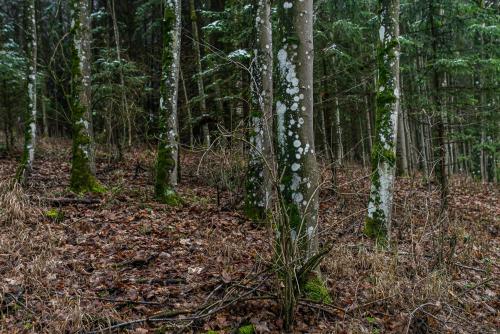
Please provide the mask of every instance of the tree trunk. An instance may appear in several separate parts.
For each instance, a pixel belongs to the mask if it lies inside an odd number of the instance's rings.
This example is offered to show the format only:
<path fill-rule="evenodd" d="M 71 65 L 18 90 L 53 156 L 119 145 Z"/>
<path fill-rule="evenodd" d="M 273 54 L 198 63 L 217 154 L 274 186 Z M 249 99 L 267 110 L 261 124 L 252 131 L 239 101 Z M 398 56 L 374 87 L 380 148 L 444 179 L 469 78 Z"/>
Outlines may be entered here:
<path fill-rule="evenodd" d="M 271 204 L 275 174 L 272 133 L 273 121 L 273 66 L 272 43 L 271 10 L 270 0 L 260 0 L 256 15 L 256 30 L 258 38 L 258 46 L 252 68 L 251 78 L 252 98 L 252 113 L 250 117 L 251 122 L 249 160 L 246 187 L 246 203 L 245 207 L 247 216 L 253 219 L 262 219 L 266 217 Z"/>
<path fill-rule="evenodd" d="M 202 72 L 203 74 L 202 67 L 201 58 L 200 41 L 195 3 L 194 0 L 190 0 L 190 16 L 192 25 L 193 41 L 193 46 L 198 75 L 197 78 L 198 91 L 200 96 L 200 107 L 202 123 L 202 127 L 203 141 L 205 146 L 209 147 L 211 142 L 210 137 L 208 122 L 203 119 L 208 116 L 207 112 L 206 99 L 205 93 Z"/>
<path fill-rule="evenodd" d="M 190 149 L 194 149 L 194 143 L 193 124 L 193 120 L 192 115 L 189 98 L 188 98 L 186 86 L 184 78 L 182 69 L 181 68 L 179 69 L 180 73 L 180 78 L 182 83 L 184 99 L 185 99 L 185 105 L 187 113 L 187 119 L 189 135 L 189 144 Z"/>
<path fill-rule="evenodd" d="M 399 142 L 401 158 L 401 170 L 402 168 L 401 174 L 405 176 L 408 176 L 409 171 L 407 170 L 409 169 L 408 164 L 408 156 L 406 138 L 406 131 L 404 121 L 404 116 L 403 114 L 404 112 L 401 108 L 400 114 L 398 118 L 398 137 L 400 140 Z"/>
<path fill-rule="evenodd" d="M 162 25 L 163 32 L 162 68 L 160 106 L 160 136 L 156 166 L 155 197 L 160 201 L 167 204 L 174 205 L 179 204 L 179 199 L 175 192 L 178 180 L 179 147 L 178 140 L 178 120 L 177 113 L 178 91 L 179 71 L 181 44 L 181 0 L 164 0 L 164 13 Z"/>
<path fill-rule="evenodd" d="M 343 160 L 344 154 L 342 138 L 342 129 L 340 121 L 340 111 L 338 95 L 339 94 L 338 90 L 338 86 L 336 80 L 335 81 L 335 121 L 336 143 L 336 156 L 337 163 L 338 167 L 343 165 Z"/>
<path fill-rule="evenodd" d="M 372 180 L 365 231 L 368 236 L 374 237 L 383 244 L 390 238 L 390 232 L 394 178 L 396 163 L 397 128 L 400 103 L 399 68 L 399 0 L 379 0 L 379 16 L 380 22 L 379 35 L 380 41 L 377 48 L 377 60 L 378 72 L 376 104 L 376 130 L 375 141 L 372 152 Z"/>
<path fill-rule="evenodd" d="M 441 213 L 443 213 L 447 210 L 449 197 L 448 178 L 446 164 L 446 157 L 447 153 L 446 140 L 445 121 L 440 98 L 440 77 L 435 65 L 437 59 L 438 37 L 438 33 L 435 21 L 435 9 L 433 1 L 429 0 L 429 22 L 431 30 L 432 48 L 432 100 L 436 113 L 436 129 L 437 147 L 435 151 L 435 160 L 437 161 L 436 172 L 437 179 L 440 186 L 441 200 Z"/>
<path fill-rule="evenodd" d="M 365 88 L 364 102 L 366 110 L 365 114 L 366 118 L 367 129 L 368 137 L 368 142 L 369 146 L 368 148 L 368 152 L 371 152 L 373 146 L 372 135 L 373 137 L 372 130 L 371 120 L 370 113 L 370 107 L 368 101 L 368 90 L 367 92 Z"/>
<path fill-rule="evenodd" d="M 25 11 L 26 22 L 25 26 L 26 48 L 26 54 L 29 61 L 29 65 L 27 69 L 28 99 L 28 107 L 25 114 L 24 146 L 22 158 L 16 174 L 16 181 L 24 183 L 32 170 L 35 153 L 36 133 L 37 98 L 37 85 L 36 81 L 37 71 L 37 38 L 36 23 L 35 0 L 26 0 L 25 7 Z"/>
<path fill-rule="evenodd" d="M 115 0 L 108 0 L 109 2 L 108 6 L 110 7 L 112 19 L 114 36 L 116 49 L 116 53 L 117 59 L 119 63 L 119 73 L 120 77 L 122 106 L 123 108 L 122 112 L 125 112 L 125 118 L 127 122 L 127 141 L 129 148 L 132 144 L 132 134 L 131 115 L 128 107 L 128 103 L 126 94 L 125 89 L 125 82 L 124 77 L 123 66 L 121 56 L 120 41 L 120 37 L 118 25 L 116 17 L 115 6 Z"/>
<path fill-rule="evenodd" d="M 288 2 L 282 0 L 277 2 L 277 48 L 276 63 L 278 67 L 276 86 L 277 138 L 278 175 L 280 175 L 279 196 L 283 217 L 278 222 L 278 252 L 277 257 L 281 259 L 280 267 L 283 271 L 284 294 L 283 299 L 283 310 L 285 331 L 291 326 L 298 293 L 317 267 L 321 258 L 317 253 L 318 247 L 318 171 L 314 144 L 313 111 L 313 0 Z"/>
<path fill-rule="evenodd" d="M 71 94 L 70 99 L 72 115 L 73 137 L 73 152 L 70 184 L 70 188 L 77 193 L 88 192 L 101 192 L 103 188 L 95 177 L 94 148 L 92 130 L 91 103 L 91 98 L 90 94 L 91 90 L 90 63 L 91 58 L 90 49 L 90 27 L 88 2 L 85 0 L 71 0 L 70 7 L 72 16 L 71 25 L 71 32 L 73 39 L 72 53 Z"/>

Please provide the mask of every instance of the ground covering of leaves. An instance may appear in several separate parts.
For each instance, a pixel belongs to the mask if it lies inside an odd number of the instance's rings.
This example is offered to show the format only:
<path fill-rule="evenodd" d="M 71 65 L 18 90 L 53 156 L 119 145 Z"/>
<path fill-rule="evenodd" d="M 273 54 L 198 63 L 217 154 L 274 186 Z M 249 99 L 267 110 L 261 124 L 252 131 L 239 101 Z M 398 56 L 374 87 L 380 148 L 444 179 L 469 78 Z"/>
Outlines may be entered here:
<path fill-rule="evenodd" d="M 123 161 L 114 162 L 102 153 L 98 158 L 98 177 L 108 189 L 97 204 L 48 205 L 47 198 L 75 198 L 67 189 L 70 167 L 70 145 L 59 140 L 45 142 L 39 146 L 34 174 L 25 190 L 7 191 L 7 182 L 15 173 L 17 154 L 0 156 L 0 266 L 0 333 L 89 333 L 138 319 L 151 319 L 117 328 L 112 332 L 150 333 L 242 333 L 252 327 L 255 333 L 282 333 L 282 328 L 272 265 L 272 231 L 245 219 L 232 192 L 225 191 L 221 180 L 211 180 L 204 166 L 226 171 L 226 167 L 217 167 L 218 159 L 206 154 L 200 166 L 201 153 L 184 152 L 182 162 L 182 180 L 179 190 L 185 204 L 174 208 L 155 203 L 152 197 L 152 171 L 154 152 L 147 149 L 136 149 L 126 154 Z M 327 181 L 321 192 L 321 244 L 334 246 L 321 268 L 333 301 L 330 306 L 304 300 L 298 306 L 294 333 L 495 333 L 500 328 L 499 311 L 499 187 L 457 177 L 452 180 L 449 222 L 445 239 L 441 238 L 442 224 L 435 218 L 440 199 L 434 185 L 423 181 L 421 176 L 397 179 L 392 247 L 389 251 L 376 248 L 362 233 L 369 182 L 367 169 L 347 164 L 339 170 L 338 195 L 333 195 Z M 445 264 L 436 263 L 437 254 L 443 254 Z M 330 180 L 326 167 L 322 180 Z"/>

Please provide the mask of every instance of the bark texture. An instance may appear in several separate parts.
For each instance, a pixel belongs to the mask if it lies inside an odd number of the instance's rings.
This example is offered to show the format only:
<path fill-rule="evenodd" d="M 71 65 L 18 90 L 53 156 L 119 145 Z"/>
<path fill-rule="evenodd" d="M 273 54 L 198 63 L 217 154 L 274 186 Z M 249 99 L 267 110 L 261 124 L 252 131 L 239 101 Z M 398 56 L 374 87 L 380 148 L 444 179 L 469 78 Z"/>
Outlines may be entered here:
<path fill-rule="evenodd" d="M 276 53 L 277 77 L 276 85 L 277 141 L 277 148 L 276 152 L 278 165 L 277 172 L 279 176 L 279 197 L 283 218 L 278 223 L 278 249 L 284 284 L 283 298 L 284 318 L 286 329 L 292 324 L 294 308 L 298 294 L 307 284 L 321 257 L 317 255 L 318 174 L 314 142 L 313 116 L 313 0 L 302 1 L 277 1 L 277 38 Z"/>
<path fill-rule="evenodd" d="M 160 109 L 160 136 L 156 168 L 155 196 L 159 201 L 173 205 L 178 204 L 179 199 L 175 192 L 175 188 L 178 180 L 178 160 L 179 155 L 178 132 L 178 120 L 177 113 L 179 72 L 181 41 L 181 0 L 165 0 L 164 4 L 163 29 L 162 75 L 161 86 Z"/>
<path fill-rule="evenodd" d="M 95 177 L 94 148 L 93 142 L 91 108 L 91 102 L 90 41 L 90 14 L 87 0 L 70 0 L 70 7 L 72 19 L 71 22 L 71 33 L 73 40 L 71 58 L 71 94 L 70 98 L 72 117 L 73 134 L 72 161 L 70 184 L 70 188 L 77 193 L 88 192 L 102 192 L 103 188 Z"/>
<path fill-rule="evenodd" d="M 37 71 L 37 36 L 36 23 L 35 0 L 25 0 L 25 9 L 26 17 L 25 21 L 26 51 L 26 56 L 29 61 L 27 70 L 28 100 L 28 107 L 25 115 L 24 146 L 22 158 L 16 174 L 16 181 L 24 183 L 31 172 L 33 167 L 35 153 L 36 133 L 37 99 L 37 85 L 36 81 Z"/>
<path fill-rule="evenodd" d="M 374 237 L 381 242 L 385 242 L 389 235 L 390 231 L 394 178 L 395 177 L 398 116 L 400 105 L 399 68 L 399 0 L 379 0 L 379 18 L 380 22 L 379 33 L 379 42 L 377 48 L 378 79 L 376 86 L 376 127 L 375 139 L 372 150 L 372 167 L 371 188 L 365 227 L 365 233 L 369 236 Z"/>
<path fill-rule="evenodd" d="M 257 42 L 252 70 L 252 102 L 253 109 L 250 116 L 250 145 L 247 181 L 246 186 L 246 214 L 253 219 L 264 219 L 270 206 L 272 195 L 272 186 L 275 173 L 272 135 L 273 83 L 272 29 L 270 17 L 271 7 L 270 0 L 258 0 L 256 22 Z"/>

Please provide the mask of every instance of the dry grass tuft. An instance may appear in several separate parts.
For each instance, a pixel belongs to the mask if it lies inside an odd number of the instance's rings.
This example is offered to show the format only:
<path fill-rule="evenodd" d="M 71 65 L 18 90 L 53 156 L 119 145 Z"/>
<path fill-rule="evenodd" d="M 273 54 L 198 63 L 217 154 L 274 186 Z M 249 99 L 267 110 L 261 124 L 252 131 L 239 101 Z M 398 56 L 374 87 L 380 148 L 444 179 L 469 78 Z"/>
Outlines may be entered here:
<path fill-rule="evenodd" d="M 26 220 L 29 210 L 29 204 L 28 199 L 19 183 L 11 181 L 0 181 L 0 214 L 1 218 L 0 223 L 11 223 Z"/>

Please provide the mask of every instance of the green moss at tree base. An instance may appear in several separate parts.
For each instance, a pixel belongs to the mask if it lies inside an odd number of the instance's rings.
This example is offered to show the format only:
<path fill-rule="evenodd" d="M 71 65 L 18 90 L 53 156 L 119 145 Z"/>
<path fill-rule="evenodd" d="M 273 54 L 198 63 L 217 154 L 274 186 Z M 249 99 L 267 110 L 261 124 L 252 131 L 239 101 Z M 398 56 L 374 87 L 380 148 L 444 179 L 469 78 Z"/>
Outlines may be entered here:
<path fill-rule="evenodd" d="M 182 199 L 173 189 L 169 188 L 165 188 L 162 190 L 156 189 L 155 194 L 155 198 L 158 202 L 171 206 L 179 206 L 183 204 L 184 202 Z"/>
<path fill-rule="evenodd" d="M 303 289 L 306 297 L 314 301 L 319 302 L 326 304 L 332 304 L 332 299 L 326 286 L 324 282 L 321 278 L 315 276 L 309 279 L 305 284 Z"/>
<path fill-rule="evenodd" d="M 387 236 L 387 232 L 383 222 L 375 218 L 372 218 L 368 217 L 365 219 L 364 234 L 369 237 L 376 239 L 377 243 L 380 244 L 385 244 L 386 242 Z"/>
<path fill-rule="evenodd" d="M 71 174 L 70 189 L 77 194 L 92 193 L 98 193 L 96 194 L 105 193 L 108 189 L 99 182 L 96 177 L 92 175 L 89 170 L 89 172 L 83 175 Z"/>
<path fill-rule="evenodd" d="M 266 219 L 266 214 L 264 208 L 254 204 L 254 200 L 252 196 L 248 196 L 245 201 L 244 213 L 247 218 L 255 222 L 260 222 Z"/>

